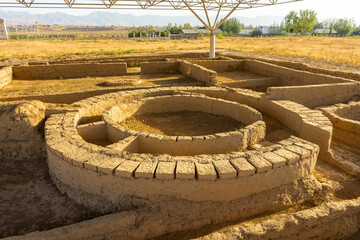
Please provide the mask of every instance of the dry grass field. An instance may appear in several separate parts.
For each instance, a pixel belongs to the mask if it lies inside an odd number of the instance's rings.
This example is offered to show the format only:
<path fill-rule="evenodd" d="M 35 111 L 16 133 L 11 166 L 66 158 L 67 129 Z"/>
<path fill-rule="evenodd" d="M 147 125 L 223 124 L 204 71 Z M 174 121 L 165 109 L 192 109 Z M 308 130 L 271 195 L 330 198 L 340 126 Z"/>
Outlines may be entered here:
<path fill-rule="evenodd" d="M 85 41 L 81 40 L 72 41 L 52 40 L 18 40 L 4 41 L 0 42 L 0 60 L 15 58 L 23 58 L 44 57 L 70 55 L 96 54 L 113 55 L 118 55 L 139 52 L 152 51 L 175 50 L 208 49 L 209 43 L 209 39 L 205 37 L 195 40 L 159 40 L 155 39 L 119 40 L 89 40 Z M 243 38 L 227 37 L 224 39 L 216 39 L 216 47 L 219 49 L 228 49 L 246 52 L 254 52 L 287 56 L 306 57 L 321 61 L 350 64 L 360 66 L 360 38 L 339 38 L 317 37 L 282 37 L 260 38 Z"/>

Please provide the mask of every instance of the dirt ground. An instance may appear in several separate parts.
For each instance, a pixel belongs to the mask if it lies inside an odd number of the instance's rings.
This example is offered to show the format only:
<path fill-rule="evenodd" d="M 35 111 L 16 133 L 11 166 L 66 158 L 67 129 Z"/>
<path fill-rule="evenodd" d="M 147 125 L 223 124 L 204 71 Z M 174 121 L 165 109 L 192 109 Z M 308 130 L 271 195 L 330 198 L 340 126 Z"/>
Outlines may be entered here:
<path fill-rule="evenodd" d="M 170 112 L 146 114 L 132 117 L 120 123 L 130 129 L 141 132 L 146 132 L 169 136 L 191 136 L 208 135 L 223 132 L 238 130 L 245 126 L 244 124 L 228 117 L 211 114 L 210 113 L 190 111 L 182 111 L 180 112 Z"/>
<path fill-rule="evenodd" d="M 17 98 L 21 99 L 23 97 L 33 97 L 47 95 L 55 95 L 90 92 L 98 92 L 97 96 L 102 92 L 115 91 L 127 89 L 132 89 L 144 87 L 161 86 L 181 84 L 187 84 L 192 85 L 196 82 L 180 74 L 140 74 L 140 68 L 136 68 L 134 69 L 129 69 L 130 73 L 126 75 L 113 77 L 93 77 L 68 79 L 46 80 L 14 80 L 9 84 L 1 89 L 0 90 L 0 102 L 9 99 L 14 100 Z M 67 103 L 65 98 L 62 103 Z"/>
<path fill-rule="evenodd" d="M 218 76 L 217 77 L 218 81 L 217 84 L 221 85 L 224 83 L 232 82 L 236 82 L 240 81 L 256 79 L 262 78 L 266 78 L 269 76 L 266 76 L 245 71 L 232 71 L 228 72 L 218 72 L 217 74 Z"/>
<path fill-rule="evenodd" d="M 0 162 L 0 238 L 15 235 L 23 234 L 34 231 L 39 231 L 62 226 L 92 218 L 97 217 L 99 214 L 90 211 L 82 206 L 77 204 L 67 196 L 62 194 L 51 181 L 48 170 L 46 159 L 32 159 L 34 160 L 24 161 Z"/>
<path fill-rule="evenodd" d="M 302 210 L 309 209 L 319 205 L 324 202 L 335 200 L 353 199 L 360 196 L 360 179 L 357 178 L 340 171 L 336 168 L 330 165 L 323 160 L 319 159 L 317 163 L 314 175 L 319 182 L 327 184 L 329 190 L 327 194 L 316 194 L 312 200 L 300 204 L 279 212 L 270 212 L 237 221 L 221 223 L 222 224 L 212 224 L 205 226 L 200 229 L 191 231 L 176 232 L 164 235 L 163 236 L 151 239 L 152 240 L 184 240 L 198 238 L 216 232 L 222 233 L 222 239 L 227 239 L 226 229 L 235 228 L 240 225 L 249 225 L 254 223 L 258 223 L 265 220 L 272 219 Z M 360 234 L 359 232 L 347 240 L 352 240 L 359 239 Z"/>

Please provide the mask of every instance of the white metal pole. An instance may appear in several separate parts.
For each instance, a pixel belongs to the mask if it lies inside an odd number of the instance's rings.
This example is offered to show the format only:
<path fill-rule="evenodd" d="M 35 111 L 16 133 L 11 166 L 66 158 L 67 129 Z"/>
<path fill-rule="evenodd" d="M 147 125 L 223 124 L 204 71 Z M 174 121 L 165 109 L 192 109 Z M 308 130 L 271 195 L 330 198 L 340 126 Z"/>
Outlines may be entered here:
<path fill-rule="evenodd" d="M 211 31 L 210 36 L 210 58 L 215 58 L 215 35 L 213 31 Z"/>

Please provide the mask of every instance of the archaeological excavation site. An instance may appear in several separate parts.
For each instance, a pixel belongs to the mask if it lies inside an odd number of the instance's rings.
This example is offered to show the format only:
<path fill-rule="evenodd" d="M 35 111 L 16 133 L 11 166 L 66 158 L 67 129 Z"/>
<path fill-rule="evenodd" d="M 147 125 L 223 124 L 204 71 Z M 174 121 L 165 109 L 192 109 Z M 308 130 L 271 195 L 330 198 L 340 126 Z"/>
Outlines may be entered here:
<path fill-rule="evenodd" d="M 244 56 L 232 51 L 219 51 L 216 58 L 209 58 L 207 51 L 197 50 L 134 54 L 115 57 L 101 57 L 65 59 L 41 59 L 6 63 L 0 66 L 0 206 L 0 237 L 7 239 L 241 239 L 360 239 L 360 89 L 360 73 L 318 67 L 308 64 L 275 59 Z"/>

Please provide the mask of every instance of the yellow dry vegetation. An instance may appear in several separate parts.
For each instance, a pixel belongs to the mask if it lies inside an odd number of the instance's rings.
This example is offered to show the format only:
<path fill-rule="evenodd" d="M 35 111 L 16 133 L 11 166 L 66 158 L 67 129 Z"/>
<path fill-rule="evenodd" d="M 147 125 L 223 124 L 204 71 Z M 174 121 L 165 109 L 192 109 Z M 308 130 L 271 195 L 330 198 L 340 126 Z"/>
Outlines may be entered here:
<path fill-rule="evenodd" d="M 135 52 L 175 50 L 208 49 L 209 45 L 209 39 L 205 37 L 195 40 L 158 40 L 154 39 L 120 40 L 78 40 L 74 41 L 50 40 L 18 40 L 4 41 L 0 42 L 0 59 L 15 58 L 22 58 L 43 57 L 58 56 L 74 54 L 78 55 L 89 54 L 122 55 Z M 360 38 L 355 37 L 349 38 L 307 37 L 286 37 L 252 38 L 228 37 L 222 39 L 216 39 L 216 47 L 219 49 L 228 49 L 249 52 L 257 52 L 270 54 L 309 57 L 317 60 L 341 63 L 346 63 L 356 65 L 360 65 Z"/>

